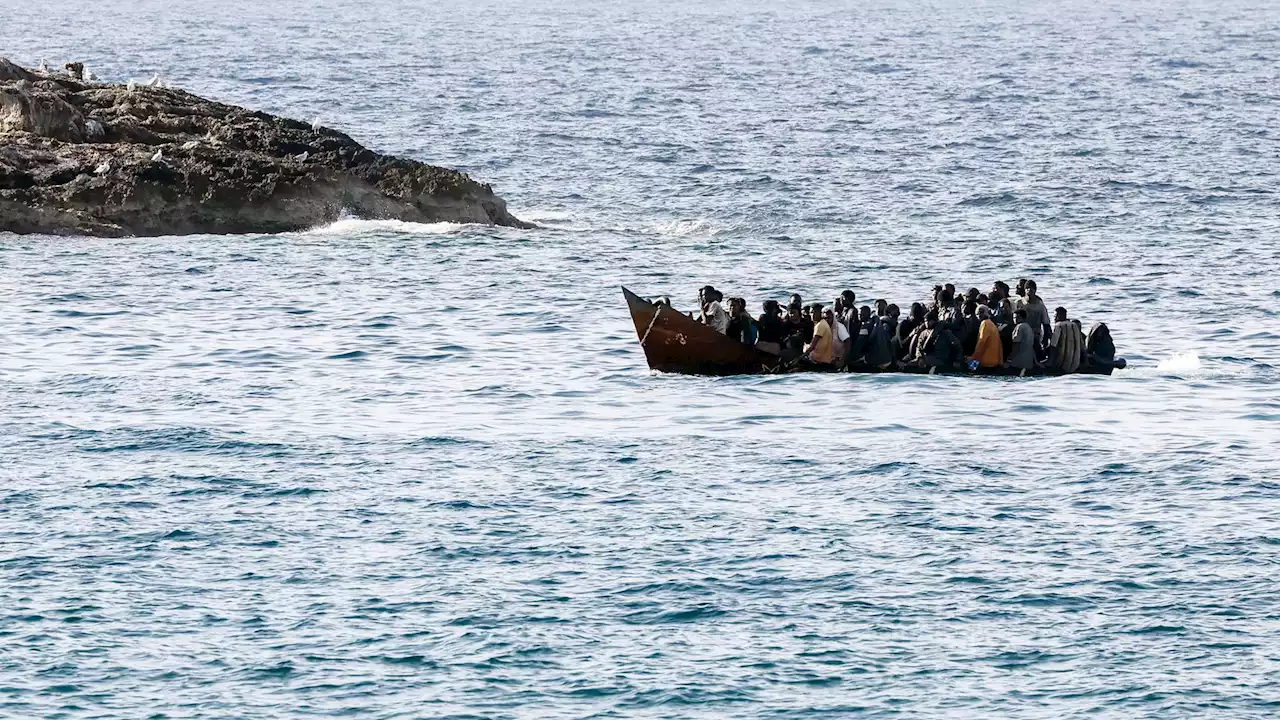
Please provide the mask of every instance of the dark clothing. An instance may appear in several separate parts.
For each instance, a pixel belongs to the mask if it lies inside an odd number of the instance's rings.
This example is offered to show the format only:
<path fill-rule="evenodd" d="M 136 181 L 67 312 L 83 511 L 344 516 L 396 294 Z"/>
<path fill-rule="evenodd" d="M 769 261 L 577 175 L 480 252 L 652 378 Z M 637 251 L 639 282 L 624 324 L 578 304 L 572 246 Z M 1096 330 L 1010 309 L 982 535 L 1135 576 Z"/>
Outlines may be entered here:
<path fill-rule="evenodd" d="M 793 321 L 788 318 L 782 320 L 786 335 L 786 340 L 782 343 L 784 348 L 784 357 L 798 355 L 803 352 L 805 346 L 812 341 L 814 327 L 812 322 L 803 318 Z"/>
<path fill-rule="evenodd" d="M 981 322 L 979 318 L 975 315 L 967 315 L 963 317 L 962 331 L 958 334 L 963 350 L 966 357 L 974 354 L 976 348 Z"/>
<path fill-rule="evenodd" d="M 787 332 L 786 326 L 784 322 L 781 318 L 774 315 L 760 315 L 757 321 L 757 325 L 758 341 L 765 342 L 783 344 L 786 338 Z"/>
<path fill-rule="evenodd" d="M 1090 330 L 1086 343 L 1086 356 L 1090 364 L 1100 365 L 1104 366 L 1113 364 L 1115 359 L 1115 347 L 1109 329 L 1105 323 L 1099 322 Z"/>
<path fill-rule="evenodd" d="M 883 322 L 877 322 L 873 320 L 865 349 L 865 363 L 870 366 L 878 368 L 887 364 L 893 360 L 893 351 L 891 341 L 890 324 Z"/>
<path fill-rule="evenodd" d="M 962 344 L 949 327 L 941 325 L 935 329 L 929 344 L 926 348 L 926 353 L 932 356 L 938 366 L 947 367 L 953 366 L 962 358 L 963 352 Z"/>
<path fill-rule="evenodd" d="M 921 324 L 909 317 L 904 319 L 898 324 L 896 336 L 897 356 L 900 359 L 908 357 L 910 353 L 911 337 L 914 332 Z"/>
<path fill-rule="evenodd" d="M 739 315 L 731 317 L 728 324 L 726 334 L 729 337 L 740 342 L 754 345 L 756 333 L 753 322 L 749 315 L 744 313 Z"/>
<path fill-rule="evenodd" d="M 1007 359 L 1011 356 L 1013 344 L 1012 340 L 1015 324 L 1011 322 L 1008 322 L 1003 324 L 997 323 L 1003 353 L 1003 357 Z"/>

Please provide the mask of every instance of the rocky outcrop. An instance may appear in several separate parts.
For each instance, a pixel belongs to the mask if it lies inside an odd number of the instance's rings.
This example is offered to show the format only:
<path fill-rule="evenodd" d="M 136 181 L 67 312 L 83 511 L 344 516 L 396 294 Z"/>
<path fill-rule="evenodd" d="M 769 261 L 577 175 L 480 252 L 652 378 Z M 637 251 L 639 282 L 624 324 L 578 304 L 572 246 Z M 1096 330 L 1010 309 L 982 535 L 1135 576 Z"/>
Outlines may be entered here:
<path fill-rule="evenodd" d="M 346 216 L 426 222 L 455 222 L 530 227 L 510 214 L 502 198 L 461 172 L 371 152 L 346 135 L 332 129 L 209 101 L 183 91 L 164 87 L 105 84 L 84 80 L 79 66 L 57 74 L 27 70 L 0 58 L 0 232 L 117 236 L 210 233 L 282 232 L 313 227 Z"/>

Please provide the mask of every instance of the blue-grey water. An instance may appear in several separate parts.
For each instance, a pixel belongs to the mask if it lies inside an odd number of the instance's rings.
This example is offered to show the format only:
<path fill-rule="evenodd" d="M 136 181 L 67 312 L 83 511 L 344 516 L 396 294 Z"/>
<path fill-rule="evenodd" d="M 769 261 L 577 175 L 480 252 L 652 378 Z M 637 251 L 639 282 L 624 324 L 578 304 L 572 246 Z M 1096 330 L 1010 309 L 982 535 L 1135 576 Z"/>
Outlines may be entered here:
<path fill-rule="evenodd" d="M 538 231 L 351 220 L 297 234 L 113 240 L 0 236 L 0 716 L 8 718 L 868 717 L 1273 717 L 1280 713 L 1280 5 L 1262 0 L 899 2 L 677 2 L 548 0 L 98 1 L 85 4 L 4 2 L 0 52 L 26 64 L 82 60 L 107 80 L 160 76 L 195 93 L 336 126 L 376 149 L 465 169 L 493 185 Z M 907 304 L 944 279 L 965 287 L 1028 276 L 1087 325 L 1105 319 L 1132 368 L 1113 377 L 1013 380 L 841 375 L 706 379 L 649 374 L 617 286 L 688 304 L 706 281 L 749 298 L 831 298 L 842 288 Z"/>

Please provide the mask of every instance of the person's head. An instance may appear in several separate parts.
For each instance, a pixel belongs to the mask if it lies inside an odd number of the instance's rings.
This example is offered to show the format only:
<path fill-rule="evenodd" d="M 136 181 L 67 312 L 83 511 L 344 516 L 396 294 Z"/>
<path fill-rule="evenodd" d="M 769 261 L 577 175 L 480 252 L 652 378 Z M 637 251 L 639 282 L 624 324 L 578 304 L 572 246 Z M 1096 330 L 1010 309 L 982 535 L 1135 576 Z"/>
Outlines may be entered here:
<path fill-rule="evenodd" d="M 944 286 L 939 296 L 939 300 L 938 305 L 944 307 L 954 305 L 954 289 L 949 285 Z"/>
<path fill-rule="evenodd" d="M 844 308 L 843 301 L 842 297 L 836 297 L 833 302 L 833 311 L 837 314 L 841 313 Z"/>
<path fill-rule="evenodd" d="M 862 305 L 859 311 L 859 317 L 862 322 L 868 322 L 871 318 L 871 310 L 870 306 Z"/>
<path fill-rule="evenodd" d="M 702 303 L 705 304 L 716 300 L 716 295 L 718 295 L 718 291 L 711 285 L 707 285 L 699 290 L 699 297 Z"/>
<path fill-rule="evenodd" d="M 973 316 L 977 311 L 978 303 L 974 300 L 970 299 L 965 302 L 963 311 L 966 316 Z"/>
<path fill-rule="evenodd" d="M 887 316 L 895 320 L 900 317 L 900 308 L 895 304 L 890 303 L 886 309 Z"/>
<path fill-rule="evenodd" d="M 993 284 L 990 296 L 998 301 L 998 300 L 1008 298 L 1010 295 L 1010 290 L 1008 285 L 1002 281 L 997 280 Z"/>
<path fill-rule="evenodd" d="M 744 298 L 738 297 L 731 297 L 729 303 L 730 313 L 734 315 L 739 315 L 746 312 L 746 303 Z"/>
<path fill-rule="evenodd" d="M 775 300 L 765 300 L 762 305 L 762 310 L 766 316 L 775 317 L 779 316 L 781 312 L 779 303 Z"/>
<path fill-rule="evenodd" d="M 1070 321 L 1074 324 L 1077 329 L 1081 329 L 1082 327 L 1081 323 L 1079 319 L 1073 319 Z"/>
<path fill-rule="evenodd" d="M 802 310 L 802 317 L 806 320 L 814 320 L 812 313 L 812 305 L 805 305 Z"/>
<path fill-rule="evenodd" d="M 962 295 L 958 295 L 954 298 L 953 305 L 957 310 L 962 310 L 966 302 L 966 298 Z"/>
<path fill-rule="evenodd" d="M 886 300 L 882 299 L 877 299 L 875 302 L 875 308 L 877 316 L 882 316 L 886 315 L 888 304 Z"/>
<path fill-rule="evenodd" d="M 824 309 L 819 305 L 815 307 L 815 311 L 821 319 L 826 321 L 829 325 L 834 322 L 834 313 L 832 308 L 826 308 Z"/>
<path fill-rule="evenodd" d="M 790 321 L 800 321 L 803 317 L 800 305 L 790 304 L 787 309 L 787 316 Z"/>
<path fill-rule="evenodd" d="M 1027 314 L 1025 310 L 1020 309 L 1015 312 L 1015 318 L 1018 323 L 1022 323 L 1026 322 L 1027 318 Z"/>
<path fill-rule="evenodd" d="M 1027 279 L 1023 278 L 1024 279 L 1020 279 L 1016 287 L 1016 292 L 1017 296 L 1021 297 L 1025 296 L 1026 292 Z"/>
<path fill-rule="evenodd" d="M 986 320 L 992 318 L 992 313 L 991 309 L 985 305 L 978 305 L 977 308 L 977 315 L 979 319 Z"/>
<path fill-rule="evenodd" d="M 976 301 L 978 305 L 985 306 L 989 305 L 990 301 L 990 298 L 987 294 L 983 293 L 977 297 Z"/>
<path fill-rule="evenodd" d="M 1067 320 L 1067 312 L 1065 308 L 1060 306 L 1055 309 L 1055 322 L 1059 322 Z"/>
<path fill-rule="evenodd" d="M 798 307 L 802 305 L 802 300 L 801 295 L 797 293 L 793 293 L 789 298 L 789 305 L 796 306 Z"/>
<path fill-rule="evenodd" d="M 918 323 L 921 322 L 925 319 L 925 307 L 920 303 L 914 302 L 911 307 L 910 312 L 910 318 Z"/>
<path fill-rule="evenodd" d="M 820 303 L 815 303 L 810 306 L 810 316 L 814 323 L 820 321 L 823 317 L 823 312 L 824 306 Z"/>
<path fill-rule="evenodd" d="M 846 308 L 851 308 L 855 306 L 856 302 L 856 294 L 851 290 L 847 289 L 841 292 L 840 297 L 843 302 L 843 306 Z"/>
<path fill-rule="evenodd" d="M 929 311 L 925 317 L 925 326 L 930 329 L 934 328 L 938 325 L 939 319 L 938 313 L 935 311 Z"/>
<path fill-rule="evenodd" d="M 943 286 L 945 291 L 954 296 L 955 292 L 955 285 L 951 283 L 947 283 Z"/>
<path fill-rule="evenodd" d="M 980 291 L 976 287 L 972 287 L 966 292 L 965 296 L 967 299 L 976 301 L 980 294 Z"/>
<path fill-rule="evenodd" d="M 1027 297 L 1032 298 L 1036 297 L 1037 293 L 1037 283 L 1033 280 L 1028 280 L 1025 287 Z"/>

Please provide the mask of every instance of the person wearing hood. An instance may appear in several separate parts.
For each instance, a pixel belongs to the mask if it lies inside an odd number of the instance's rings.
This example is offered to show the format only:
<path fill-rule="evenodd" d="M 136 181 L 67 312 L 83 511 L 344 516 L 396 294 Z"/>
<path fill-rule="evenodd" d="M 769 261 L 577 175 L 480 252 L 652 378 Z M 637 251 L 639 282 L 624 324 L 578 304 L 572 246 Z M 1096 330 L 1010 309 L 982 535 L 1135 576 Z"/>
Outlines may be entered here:
<path fill-rule="evenodd" d="M 1001 340 L 998 329 L 991 318 L 992 314 L 990 308 L 980 305 L 977 312 L 980 319 L 977 342 L 973 353 L 968 359 L 972 362 L 976 362 L 979 368 L 998 368 L 1003 366 L 1004 354 Z"/>

